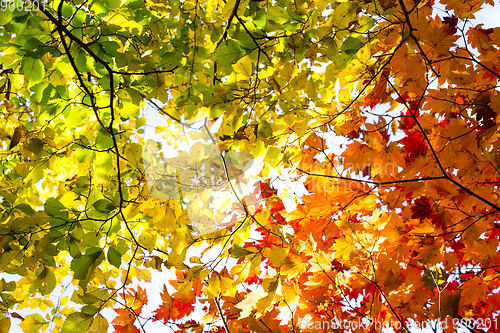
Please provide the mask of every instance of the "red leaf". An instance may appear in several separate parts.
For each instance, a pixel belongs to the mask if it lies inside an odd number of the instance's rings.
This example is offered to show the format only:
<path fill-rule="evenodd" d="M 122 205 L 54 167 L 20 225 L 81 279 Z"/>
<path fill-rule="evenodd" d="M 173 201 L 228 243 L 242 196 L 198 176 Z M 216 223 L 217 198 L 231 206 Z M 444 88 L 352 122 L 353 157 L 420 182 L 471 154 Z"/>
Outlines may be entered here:
<path fill-rule="evenodd" d="M 416 122 L 413 117 L 417 117 L 420 115 L 418 109 L 416 111 L 416 102 L 412 101 L 410 103 L 411 112 L 410 110 L 406 110 L 405 114 L 405 117 L 402 117 L 401 124 L 401 129 L 405 130 L 409 130 L 415 126 Z"/>
<path fill-rule="evenodd" d="M 163 302 L 158 309 L 154 311 L 155 315 L 155 320 L 163 320 L 166 322 L 170 320 L 177 320 L 182 318 L 190 314 L 194 309 L 193 303 L 195 302 L 196 298 L 192 291 L 185 293 L 175 293 L 178 295 L 183 297 L 183 300 L 187 300 L 189 302 L 183 302 L 178 298 L 173 298 L 168 292 L 165 285 L 163 290 L 160 294 Z M 199 286 L 194 287 L 199 289 Z"/>
<path fill-rule="evenodd" d="M 470 279 L 475 276 L 475 273 L 472 271 L 468 271 L 470 272 L 467 272 L 460 274 L 460 278 L 462 282 Z"/>
<path fill-rule="evenodd" d="M 455 34 L 457 32 L 457 28 L 456 28 L 458 21 L 458 17 L 457 17 L 454 15 L 450 16 L 452 17 L 445 17 L 443 20 L 443 22 L 449 26 L 447 30 L 447 33 L 451 35 Z"/>
<path fill-rule="evenodd" d="M 422 197 L 417 199 L 415 203 L 411 209 L 412 215 L 412 219 L 419 219 L 428 218 L 432 216 L 433 215 L 433 211 L 431 207 L 431 202 L 430 198 L 426 197 Z"/>
<path fill-rule="evenodd" d="M 274 195 L 277 195 L 277 189 L 273 189 L 270 185 L 271 184 L 267 183 L 259 182 L 260 186 L 260 190 L 262 197 L 267 199 L 268 198 Z"/>
<path fill-rule="evenodd" d="M 139 329 L 136 326 L 132 325 L 123 326 L 115 324 L 113 324 L 113 327 L 116 333 L 141 333 Z"/>
<path fill-rule="evenodd" d="M 481 124 L 479 128 L 482 132 L 496 125 L 496 114 L 492 109 L 488 107 L 483 107 L 485 108 L 477 108 L 476 111 L 476 118 Z"/>
<path fill-rule="evenodd" d="M 253 275 L 253 276 L 246 279 L 245 282 L 249 284 L 257 283 L 258 284 L 262 283 L 263 279 L 261 278 L 257 275 Z"/>
<path fill-rule="evenodd" d="M 407 153 L 405 156 L 405 160 L 408 162 L 412 162 L 416 158 L 419 156 L 423 156 L 427 153 L 428 147 L 424 137 L 421 132 L 417 131 L 410 131 L 405 138 L 401 138 L 401 142 L 404 146 Z"/>

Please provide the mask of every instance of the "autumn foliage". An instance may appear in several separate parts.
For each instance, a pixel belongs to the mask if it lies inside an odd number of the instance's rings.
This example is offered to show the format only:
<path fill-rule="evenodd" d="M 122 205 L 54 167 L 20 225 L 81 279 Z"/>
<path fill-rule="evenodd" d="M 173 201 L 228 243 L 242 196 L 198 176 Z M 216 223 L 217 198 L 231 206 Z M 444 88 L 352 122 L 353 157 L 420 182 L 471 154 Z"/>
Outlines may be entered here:
<path fill-rule="evenodd" d="M 488 28 L 474 16 L 496 5 L 492 0 L 259 1 L 249 0 L 151 0 L 102 1 L 60 0 L 31 11 L 0 11 L 0 167 L 0 268 L 3 273 L 0 283 L 0 333 L 16 323 L 26 332 L 148 332 L 159 325 L 174 332 L 331 332 L 324 323 L 364 323 L 354 332 L 377 331 L 377 323 L 389 321 L 396 332 L 411 332 L 413 323 L 447 323 L 444 332 L 454 332 L 461 325 L 471 331 L 498 331 L 496 315 L 500 309 L 499 277 L 500 201 L 497 192 L 500 181 L 500 93 L 497 86 L 500 75 L 500 27 Z M 226 180 L 216 184 L 233 196 L 213 197 L 180 187 L 192 179 L 179 171 L 183 168 L 196 173 L 198 169 L 217 171 Z M 196 144 L 169 167 L 158 149 L 189 142 L 185 123 L 199 119 L 211 145 Z M 172 276 L 155 296 L 148 285 L 151 276 L 168 270 Z M 240 214 L 218 224 L 233 205 L 239 206 Z M 198 213 L 212 222 L 205 230 L 195 219 Z M 166 120 L 167 127 L 147 120 L 146 113 Z M 246 177 L 242 162 L 250 157 L 252 177 Z M 164 141 L 144 137 L 149 128 Z M 198 189 L 208 180 L 200 176 L 192 187 Z M 304 184 L 305 193 L 293 193 L 295 184 Z M 240 198 L 236 189 L 247 185 L 248 191 Z M 153 295 L 162 300 L 159 306 L 150 306 Z M 105 309 L 112 308 L 117 316 L 110 318 Z M 160 181 L 170 175 L 171 185 Z"/>

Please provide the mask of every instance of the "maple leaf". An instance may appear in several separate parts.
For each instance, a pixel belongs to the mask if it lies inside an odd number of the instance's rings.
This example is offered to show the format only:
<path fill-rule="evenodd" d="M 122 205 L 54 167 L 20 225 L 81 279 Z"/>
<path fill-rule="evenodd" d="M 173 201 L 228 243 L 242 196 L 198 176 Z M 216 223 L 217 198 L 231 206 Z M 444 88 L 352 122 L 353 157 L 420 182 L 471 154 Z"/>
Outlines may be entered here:
<path fill-rule="evenodd" d="M 489 34 L 493 33 L 493 29 L 482 29 L 483 24 L 478 24 L 476 27 L 472 27 L 468 29 L 466 33 L 468 37 L 468 40 L 472 47 L 477 48 L 475 49 L 483 50 L 492 46 L 491 39 L 489 36 Z"/>
<path fill-rule="evenodd" d="M 372 163 L 375 153 L 369 146 L 358 141 L 354 141 L 354 142 L 348 145 L 348 149 L 340 156 L 344 157 L 344 166 L 352 171 L 362 170 Z"/>
<path fill-rule="evenodd" d="M 246 318 L 252 314 L 253 310 L 257 310 L 259 313 L 265 310 L 268 307 L 259 306 L 262 300 L 269 296 L 267 292 L 263 288 L 260 284 L 256 290 L 251 292 L 246 295 L 244 299 L 237 304 L 235 307 L 242 310 L 240 314 L 241 318 Z"/>
<path fill-rule="evenodd" d="M 352 254 L 355 249 L 354 240 L 349 237 L 345 237 L 347 238 L 340 238 L 335 241 L 335 245 L 332 247 L 335 249 L 334 256 L 335 259 L 339 259 L 340 262 L 344 264 L 350 260 L 352 256 Z"/>
<path fill-rule="evenodd" d="M 405 160 L 408 162 L 412 162 L 419 156 L 424 156 L 427 152 L 428 146 L 427 148 L 427 143 L 423 135 L 420 131 L 408 131 L 407 136 L 401 139 L 401 143 L 404 145 L 404 149 L 407 153 L 405 156 Z"/>
<path fill-rule="evenodd" d="M 257 275 L 252 275 L 252 276 L 246 279 L 245 282 L 249 284 L 255 284 L 253 283 L 260 284 L 262 282 L 262 278 Z"/>
<path fill-rule="evenodd" d="M 488 291 L 488 285 L 484 282 L 482 278 L 476 276 L 464 283 L 463 288 L 462 294 L 460 300 L 461 303 L 464 304 L 476 305 L 480 300 L 484 299 Z"/>
<path fill-rule="evenodd" d="M 166 323 L 170 320 L 177 320 L 182 318 L 190 314 L 194 309 L 193 303 L 195 300 L 194 294 L 188 293 L 177 293 L 178 296 L 183 297 L 183 299 L 180 299 L 170 296 L 165 285 L 161 294 L 162 303 L 156 311 L 155 309 L 154 316 L 155 320 L 164 320 Z M 182 302 L 184 298 L 187 302 Z"/>
<path fill-rule="evenodd" d="M 271 197 L 272 196 L 277 194 L 277 189 L 273 189 L 270 185 L 269 183 L 265 183 L 259 182 L 257 185 L 260 190 L 260 192 L 262 195 L 262 197 L 266 199 Z"/>
<path fill-rule="evenodd" d="M 480 129 L 481 131 L 485 131 L 492 127 L 496 125 L 496 117 L 497 115 L 491 108 L 487 107 L 485 108 L 477 108 L 475 111 L 477 120 L 481 122 Z"/>
<path fill-rule="evenodd" d="M 416 122 L 413 117 L 418 117 L 420 116 L 420 112 L 417 108 L 417 110 L 414 109 L 416 105 L 417 101 L 411 101 L 409 102 L 410 106 L 410 110 L 406 110 L 402 119 L 401 124 L 401 128 L 404 130 L 409 130 L 413 128 L 416 124 Z"/>
<path fill-rule="evenodd" d="M 170 318 L 174 320 L 180 319 L 184 317 L 189 315 L 194 309 L 194 304 L 190 303 L 184 303 L 177 299 L 174 299 L 173 301 Z"/>
<path fill-rule="evenodd" d="M 457 17 L 454 15 L 450 16 L 452 17 L 445 17 L 442 22 L 448 25 L 447 33 L 451 35 L 455 34 L 457 32 L 457 28 L 456 28 L 458 21 L 458 17 Z"/>
<path fill-rule="evenodd" d="M 126 303 L 136 314 L 140 314 L 142 309 L 142 306 L 147 303 L 147 295 L 145 289 L 143 289 L 139 286 L 138 286 L 136 291 L 132 290 L 123 295 Z"/>
<path fill-rule="evenodd" d="M 387 80 L 384 75 L 380 80 L 375 86 L 372 90 L 364 99 L 364 107 L 368 106 L 372 109 L 377 105 L 381 103 L 385 103 L 388 96 L 387 89 Z"/>
<path fill-rule="evenodd" d="M 115 312 L 119 315 L 113 320 L 113 324 L 114 323 L 120 324 L 126 326 L 135 322 L 136 318 L 135 316 L 130 310 L 126 309 L 115 309 Z"/>
<path fill-rule="evenodd" d="M 118 324 L 113 324 L 114 331 L 117 333 L 140 333 L 140 331 L 136 326 L 132 325 L 123 326 Z"/>
<path fill-rule="evenodd" d="M 428 218 L 434 214 L 433 210 L 431 207 L 431 202 L 430 198 L 426 197 L 422 197 L 415 200 L 415 204 L 411 207 L 412 217 L 412 218 L 416 218 L 421 219 Z"/>

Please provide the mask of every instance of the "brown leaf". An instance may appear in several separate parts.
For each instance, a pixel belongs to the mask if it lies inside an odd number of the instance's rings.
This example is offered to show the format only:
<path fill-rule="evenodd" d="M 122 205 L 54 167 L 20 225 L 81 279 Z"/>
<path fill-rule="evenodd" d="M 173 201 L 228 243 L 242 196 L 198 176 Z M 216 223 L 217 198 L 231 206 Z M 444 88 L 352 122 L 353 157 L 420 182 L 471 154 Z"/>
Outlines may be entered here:
<path fill-rule="evenodd" d="M 24 320 L 24 318 L 16 312 L 12 312 L 11 315 L 13 318 L 18 318 L 16 319 Z"/>
<path fill-rule="evenodd" d="M 9 150 L 13 148 L 19 144 L 20 142 L 24 142 L 26 140 L 26 136 L 28 132 L 26 128 L 25 127 L 21 125 L 21 126 L 16 127 L 9 146 Z"/>

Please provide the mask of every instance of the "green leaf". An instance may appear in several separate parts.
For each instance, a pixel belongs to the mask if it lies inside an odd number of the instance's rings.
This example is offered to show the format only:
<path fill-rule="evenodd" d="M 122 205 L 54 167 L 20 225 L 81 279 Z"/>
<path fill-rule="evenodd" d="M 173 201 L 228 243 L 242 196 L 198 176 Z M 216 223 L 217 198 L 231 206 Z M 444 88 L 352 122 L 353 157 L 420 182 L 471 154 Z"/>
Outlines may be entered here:
<path fill-rule="evenodd" d="M 76 158 L 78 162 L 83 163 L 89 158 L 87 157 L 92 157 L 93 155 L 93 151 L 88 149 L 86 149 L 82 148 L 78 150 L 76 154 Z"/>
<path fill-rule="evenodd" d="M 232 249 L 231 252 L 231 256 L 237 259 L 239 259 L 245 256 L 252 254 L 254 254 L 254 252 L 248 250 L 236 244 L 234 244 Z"/>
<path fill-rule="evenodd" d="M 46 47 L 44 43 L 43 43 L 39 40 L 35 38 L 31 38 L 26 42 L 22 48 L 23 51 L 30 57 L 35 59 L 39 59 L 49 51 L 49 47 Z"/>
<path fill-rule="evenodd" d="M 103 2 L 105 3 L 108 10 L 110 11 L 117 8 L 121 6 L 122 1 L 118 0 L 107 0 Z"/>
<path fill-rule="evenodd" d="M 234 63 L 245 55 L 247 53 L 241 47 L 238 43 L 232 40 L 227 40 L 219 45 L 219 46 L 215 52 L 214 60 L 223 66 L 227 66 Z"/>
<path fill-rule="evenodd" d="M 283 24 L 288 22 L 292 19 L 290 15 L 288 13 L 285 8 L 278 6 L 270 6 L 267 13 L 267 19 L 275 22 L 279 24 Z"/>
<path fill-rule="evenodd" d="M 264 137 L 268 138 L 272 136 L 273 134 L 273 130 L 271 126 L 267 121 L 263 120 L 258 126 L 258 132 L 264 135 Z"/>
<path fill-rule="evenodd" d="M 346 53 L 350 55 L 354 55 L 355 54 L 363 47 L 364 43 L 360 40 L 356 38 L 350 37 L 343 42 L 343 43 L 340 49 L 341 51 Z"/>
<path fill-rule="evenodd" d="M 67 3 L 63 3 L 61 13 L 63 17 L 68 18 L 72 16 L 75 12 L 75 8 L 69 4 Z"/>
<path fill-rule="evenodd" d="M 92 316 L 96 314 L 98 310 L 98 308 L 94 305 L 86 304 L 81 310 L 81 311 L 83 314 L 87 314 Z"/>
<path fill-rule="evenodd" d="M 11 281 L 11 282 L 6 283 L 3 289 L 5 291 L 15 291 L 16 289 L 16 283 L 15 281 Z"/>
<path fill-rule="evenodd" d="M 41 60 L 39 59 L 34 59 L 30 57 L 26 57 L 23 62 L 22 68 L 23 74 L 27 75 L 29 79 L 30 84 L 32 85 L 41 81 L 44 77 L 45 73 L 45 69 Z"/>
<path fill-rule="evenodd" d="M 162 57 L 161 66 L 166 69 L 171 69 L 177 66 L 181 66 L 180 57 L 179 53 L 177 52 L 166 52 Z"/>
<path fill-rule="evenodd" d="M 54 274 L 46 267 L 42 270 L 42 271 L 37 277 L 34 283 L 34 284 L 37 289 L 41 294 L 46 295 L 50 294 L 54 289 L 56 285 L 56 279 Z"/>
<path fill-rule="evenodd" d="M 31 216 L 36 213 L 35 212 L 30 205 L 26 204 L 20 204 L 14 207 L 17 209 L 18 209 L 23 212 L 27 215 Z"/>
<path fill-rule="evenodd" d="M 73 313 L 68 316 L 61 329 L 60 333 L 88 333 L 88 330 L 93 320 L 93 316 L 83 313 Z"/>
<path fill-rule="evenodd" d="M 102 249 L 98 248 L 92 248 L 87 250 L 86 254 L 79 258 L 75 258 L 72 260 L 70 268 L 74 273 L 74 278 L 80 280 L 85 280 L 89 277 L 91 272 L 103 259 L 103 253 Z"/>
<path fill-rule="evenodd" d="M 124 120 L 130 119 L 134 119 L 138 117 L 140 113 L 140 107 L 132 103 L 123 103 L 123 108 L 119 111 L 120 117 Z"/>
<path fill-rule="evenodd" d="M 107 255 L 108 261 L 114 266 L 118 268 L 120 268 L 121 264 L 121 260 L 122 254 L 119 252 L 113 247 L 109 247 Z"/>
<path fill-rule="evenodd" d="M 33 138 L 35 139 L 30 140 L 27 146 L 27 149 L 32 152 L 36 155 L 39 155 L 43 150 L 44 145 L 43 141 L 37 138 Z"/>
<path fill-rule="evenodd" d="M 45 203 L 44 206 L 44 210 L 47 215 L 57 217 L 61 216 L 61 210 L 65 209 L 66 207 L 60 203 L 57 199 L 53 198 L 48 198 Z"/>
<path fill-rule="evenodd" d="M 118 54 L 118 51 L 116 50 L 120 49 L 120 45 L 117 42 L 113 41 L 105 41 L 100 43 L 104 51 L 110 55 L 114 57 Z"/>
<path fill-rule="evenodd" d="M 0 10 L 0 26 L 4 26 L 10 22 L 13 16 L 13 12 L 8 9 L 8 5 L 6 9 L 7 10 Z M 7 0 L 6 2 L 5 0 L 4 2 L 8 4 Z"/>
<path fill-rule="evenodd" d="M 109 200 L 105 199 L 101 199 L 97 201 L 92 205 L 92 206 L 98 211 L 102 213 L 108 213 L 115 209 L 115 206 Z"/>
<path fill-rule="evenodd" d="M 96 140 L 96 144 L 97 148 L 104 150 L 109 149 L 112 147 L 113 147 L 113 140 L 109 134 L 101 130 L 98 133 Z"/>
<path fill-rule="evenodd" d="M 259 8 L 261 9 L 257 10 L 255 17 L 252 22 L 253 22 L 258 29 L 259 27 L 262 31 L 266 31 L 267 23 L 267 11 L 263 8 Z"/>
<path fill-rule="evenodd" d="M 363 47 L 364 43 L 360 40 L 356 38 L 350 37 L 344 41 L 341 47 L 340 51 L 342 51 L 340 55 L 335 58 L 337 65 L 336 69 L 341 70 L 341 71 L 345 69 L 353 59 L 358 51 Z"/>
<path fill-rule="evenodd" d="M 83 72 L 89 72 L 93 70 L 94 66 L 94 59 L 90 56 L 84 51 L 83 50 L 78 53 L 78 54 L 75 59 L 76 64 L 78 69 Z"/>
<path fill-rule="evenodd" d="M 48 82 L 41 82 L 37 84 L 32 88 L 32 91 L 34 91 L 34 94 L 32 95 L 33 99 L 40 103 L 43 99 L 45 90 L 50 83 Z"/>

